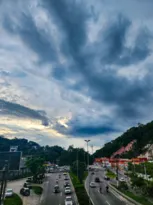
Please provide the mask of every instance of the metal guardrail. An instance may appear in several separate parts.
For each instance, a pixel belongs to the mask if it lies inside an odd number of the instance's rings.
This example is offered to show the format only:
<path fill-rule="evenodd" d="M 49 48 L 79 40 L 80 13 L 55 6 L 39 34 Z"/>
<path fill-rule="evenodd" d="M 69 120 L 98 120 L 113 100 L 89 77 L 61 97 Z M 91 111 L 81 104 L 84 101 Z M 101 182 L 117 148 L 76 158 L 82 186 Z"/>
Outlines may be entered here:
<path fill-rule="evenodd" d="M 110 184 L 108 185 L 116 192 L 126 199 L 130 202 L 134 204 L 135 205 L 142 205 L 142 204 L 129 197 L 123 193 L 121 192 L 113 186 Z"/>

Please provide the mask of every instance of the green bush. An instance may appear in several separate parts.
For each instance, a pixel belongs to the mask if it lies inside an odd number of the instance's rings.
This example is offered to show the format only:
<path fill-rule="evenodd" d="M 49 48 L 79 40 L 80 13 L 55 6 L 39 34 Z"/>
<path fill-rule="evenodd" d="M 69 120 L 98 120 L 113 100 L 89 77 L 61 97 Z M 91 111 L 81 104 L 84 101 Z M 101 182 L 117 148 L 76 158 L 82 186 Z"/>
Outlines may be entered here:
<path fill-rule="evenodd" d="M 122 190 L 128 190 L 128 187 L 126 182 L 120 182 L 119 185 L 119 189 Z"/>
<path fill-rule="evenodd" d="M 116 173 L 115 175 L 112 171 L 108 170 L 107 171 L 106 176 L 107 176 L 113 179 L 114 178 L 116 177 Z"/>
<path fill-rule="evenodd" d="M 16 194 L 14 193 L 12 197 L 9 197 L 4 200 L 4 205 L 22 205 L 23 203 L 22 204 L 22 199 Z"/>
<path fill-rule="evenodd" d="M 75 189 L 76 194 L 78 199 L 78 201 L 80 205 L 88 205 L 89 201 L 89 198 L 87 194 L 83 183 L 80 183 L 80 181 L 77 177 L 73 172 L 70 172 L 70 176 Z M 84 175 L 84 180 L 87 176 L 87 172 L 85 172 Z"/>
<path fill-rule="evenodd" d="M 144 205 L 153 205 L 153 202 L 152 204 L 149 200 L 148 202 L 148 199 L 142 196 L 138 196 L 133 194 L 132 192 L 128 191 L 123 191 L 124 194 L 138 202 Z"/>
<path fill-rule="evenodd" d="M 84 186 L 78 186 L 80 187 L 76 187 L 75 190 L 79 203 L 79 205 L 88 205 L 89 201 L 89 199 L 85 189 Z"/>
<path fill-rule="evenodd" d="M 32 186 L 32 190 L 33 190 L 35 194 L 40 195 L 42 194 L 43 190 L 43 188 L 39 186 Z"/>

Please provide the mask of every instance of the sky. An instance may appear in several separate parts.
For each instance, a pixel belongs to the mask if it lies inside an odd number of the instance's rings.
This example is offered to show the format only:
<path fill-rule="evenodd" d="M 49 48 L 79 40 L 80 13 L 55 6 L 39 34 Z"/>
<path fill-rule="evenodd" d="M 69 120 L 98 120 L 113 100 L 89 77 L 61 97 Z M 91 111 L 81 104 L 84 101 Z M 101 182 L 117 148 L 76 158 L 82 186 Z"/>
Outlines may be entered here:
<path fill-rule="evenodd" d="M 147 123 L 153 119 L 152 105 L 153 99 L 153 29 L 152 25 L 153 19 L 153 0 L 58 0 L 0 0 L 0 134 L 10 139 L 15 137 L 28 139 L 36 142 L 42 145 L 58 145 L 66 148 L 72 144 L 76 147 L 86 147 L 84 139 L 90 139 L 90 145 L 93 145 L 95 150 L 101 147 L 107 142 L 119 136 L 125 131 L 132 126 L 137 126 L 138 123 Z"/>

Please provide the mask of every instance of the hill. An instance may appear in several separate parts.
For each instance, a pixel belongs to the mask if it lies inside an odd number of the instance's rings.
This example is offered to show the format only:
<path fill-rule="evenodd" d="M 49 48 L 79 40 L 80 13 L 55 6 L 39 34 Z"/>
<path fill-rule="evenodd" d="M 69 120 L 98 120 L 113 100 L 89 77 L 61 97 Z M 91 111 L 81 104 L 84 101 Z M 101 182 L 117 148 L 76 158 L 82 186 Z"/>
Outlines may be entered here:
<path fill-rule="evenodd" d="M 112 141 L 105 144 L 104 147 L 98 150 L 94 153 L 94 157 L 109 157 L 115 152 L 121 148 L 122 146 L 126 147 L 131 141 L 136 140 L 136 142 L 133 146 L 132 150 L 129 151 L 121 155 L 121 157 L 129 158 L 136 157 L 145 152 L 145 146 L 149 144 L 153 144 L 153 120 L 152 122 L 145 124 L 147 125 L 140 124 L 136 127 L 133 127 L 129 129 L 119 137 Z"/>
<path fill-rule="evenodd" d="M 22 155 L 25 156 L 39 156 L 44 158 L 46 160 L 44 161 L 49 161 L 52 163 L 57 163 L 60 165 L 72 165 L 74 161 L 78 158 L 78 160 L 83 162 L 87 163 L 87 156 L 88 154 L 84 149 L 80 148 L 74 148 L 73 146 L 69 146 L 69 147 L 67 150 L 61 147 L 56 145 L 55 146 L 51 146 L 45 145 L 47 146 L 41 146 L 35 142 L 31 141 L 29 141 L 26 139 L 17 139 L 19 138 L 12 139 L 8 139 L 3 136 L 0 136 L 0 152 L 5 151 L 9 151 L 11 145 L 12 146 L 18 146 L 18 151 L 22 151 Z M 90 163 L 93 159 L 93 157 L 89 155 L 89 157 Z"/>

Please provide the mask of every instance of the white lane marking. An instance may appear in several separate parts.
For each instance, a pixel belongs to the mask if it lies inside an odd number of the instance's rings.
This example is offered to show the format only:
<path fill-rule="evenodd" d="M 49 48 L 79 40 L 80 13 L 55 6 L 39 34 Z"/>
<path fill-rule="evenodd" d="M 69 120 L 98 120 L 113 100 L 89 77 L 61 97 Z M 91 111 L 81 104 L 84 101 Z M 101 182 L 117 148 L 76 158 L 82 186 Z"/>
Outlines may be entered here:
<path fill-rule="evenodd" d="M 63 193 L 61 191 L 61 197 Z"/>
<path fill-rule="evenodd" d="M 107 201 L 105 202 L 109 205 L 111 204 Z"/>

